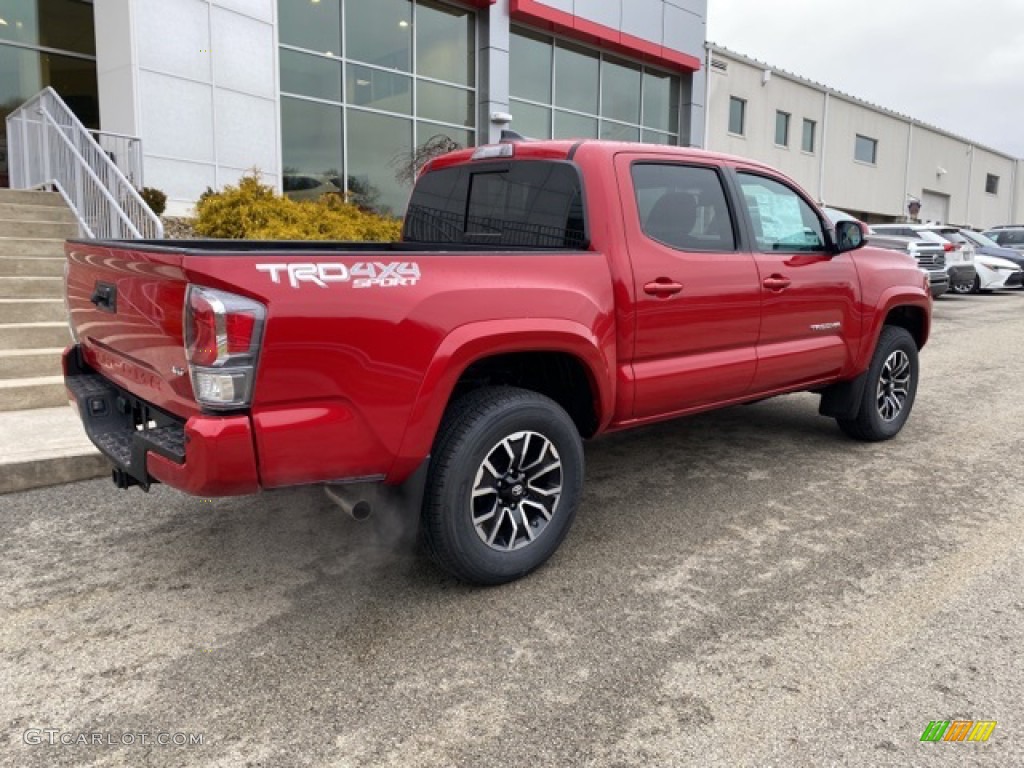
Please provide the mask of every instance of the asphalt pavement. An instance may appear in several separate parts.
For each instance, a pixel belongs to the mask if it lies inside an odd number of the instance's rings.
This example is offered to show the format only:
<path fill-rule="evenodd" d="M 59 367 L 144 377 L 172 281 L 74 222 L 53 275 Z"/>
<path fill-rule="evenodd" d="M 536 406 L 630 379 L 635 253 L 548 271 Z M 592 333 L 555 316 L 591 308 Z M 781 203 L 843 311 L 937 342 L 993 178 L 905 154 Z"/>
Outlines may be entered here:
<path fill-rule="evenodd" d="M 122 493 L 106 479 L 0 496 L 0 765 L 32 766 L 631 766 L 1024 765 L 1024 394 L 1024 292 L 938 299 L 914 414 L 900 437 L 887 443 L 859 445 L 818 414 L 815 396 L 795 395 L 613 436 L 587 445 L 587 492 L 574 528 L 556 556 L 536 574 L 505 587 L 482 589 L 460 585 L 423 559 L 394 525 L 348 520 L 314 487 L 216 501 L 191 498 L 164 487 Z M 934 720 L 997 721 L 987 742 L 920 742 L 924 729 Z"/>

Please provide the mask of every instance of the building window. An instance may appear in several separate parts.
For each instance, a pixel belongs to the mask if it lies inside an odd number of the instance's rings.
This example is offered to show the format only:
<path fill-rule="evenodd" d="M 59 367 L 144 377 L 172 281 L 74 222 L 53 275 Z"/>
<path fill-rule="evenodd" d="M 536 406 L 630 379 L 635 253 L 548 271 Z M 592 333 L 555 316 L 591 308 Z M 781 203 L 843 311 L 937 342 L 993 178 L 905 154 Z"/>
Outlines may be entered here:
<path fill-rule="evenodd" d="M 804 119 L 803 124 L 802 141 L 801 145 L 802 151 L 809 153 L 814 153 L 815 149 L 816 131 L 816 122 L 808 119 Z"/>
<path fill-rule="evenodd" d="M 986 177 L 985 190 L 987 194 L 998 195 L 999 181 L 1000 177 L 992 174 L 987 174 Z"/>
<path fill-rule="evenodd" d="M 733 134 L 742 136 L 745 135 L 745 120 L 746 100 L 735 97 L 730 97 L 729 106 L 729 119 L 728 132 Z"/>
<path fill-rule="evenodd" d="M 394 216 L 405 212 L 409 188 L 396 179 L 396 165 L 412 155 L 413 148 L 441 134 L 465 147 L 476 144 L 476 18 L 471 10 L 431 0 L 320 0 L 311 4 L 278 0 L 279 25 L 283 177 L 284 192 L 294 198 L 314 199 L 327 192 L 345 192 L 354 202 Z"/>
<path fill-rule="evenodd" d="M 51 86 L 87 128 L 99 128 L 99 108 L 95 54 L 95 38 L 92 3 L 79 0 L 19 0 L 15 2 L 0 1 L 0 187 L 8 187 L 6 117 L 23 103 L 47 86 Z"/>
<path fill-rule="evenodd" d="M 512 127 L 521 134 L 536 138 L 597 138 L 665 144 L 678 144 L 681 81 L 678 77 L 623 59 L 527 30 L 513 29 L 510 46 L 510 84 Z"/>
<path fill-rule="evenodd" d="M 877 158 L 877 140 L 857 134 L 855 140 L 855 160 L 875 166 Z"/>
<path fill-rule="evenodd" d="M 790 114 L 780 111 L 776 111 L 775 138 L 775 144 L 784 147 L 788 147 L 789 139 Z"/>

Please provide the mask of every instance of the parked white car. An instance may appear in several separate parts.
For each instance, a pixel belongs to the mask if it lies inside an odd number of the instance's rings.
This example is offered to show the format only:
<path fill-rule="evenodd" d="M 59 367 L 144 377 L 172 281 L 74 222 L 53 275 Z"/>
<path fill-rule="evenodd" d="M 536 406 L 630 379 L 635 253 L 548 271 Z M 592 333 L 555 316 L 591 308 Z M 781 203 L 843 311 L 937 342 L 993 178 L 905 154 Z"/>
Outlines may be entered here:
<path fill-rule="evenodd" d="M 1024 280 L 1024 272 L 1019 265 L 1006 259 L 975 253 L 974 263 L 977 274 L 974 283 L 972 292 L 976 293 L 1009 288 L 1016 288 L 1021 287 Z"/>

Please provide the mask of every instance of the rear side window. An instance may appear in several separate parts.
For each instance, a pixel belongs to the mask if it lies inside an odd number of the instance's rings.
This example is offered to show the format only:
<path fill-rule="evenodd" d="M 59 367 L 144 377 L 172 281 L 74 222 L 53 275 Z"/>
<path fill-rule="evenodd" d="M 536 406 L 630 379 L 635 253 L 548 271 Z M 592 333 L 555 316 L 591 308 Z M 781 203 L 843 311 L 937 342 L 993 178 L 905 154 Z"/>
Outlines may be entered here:
<path fill-rule="evenodd" d="M 577 167 L 569 161 L 518 161 L 456 166 L 426 173 L 417 181 L 405 219 L 404 241 L 446 244 L 455 243 L 518 247 L 583 249 L 588 245 L 581 178 Z"/>
<path fill-rule="evenodd" d="M 733 225 L 720 177 L 713 168 L 657 163 L 637 163 L 632 166 L 633 183 L 642 229 L 647 236 L 661 243 L 680 250 L 730 252 L 735 250 L 735 238 Z"/>

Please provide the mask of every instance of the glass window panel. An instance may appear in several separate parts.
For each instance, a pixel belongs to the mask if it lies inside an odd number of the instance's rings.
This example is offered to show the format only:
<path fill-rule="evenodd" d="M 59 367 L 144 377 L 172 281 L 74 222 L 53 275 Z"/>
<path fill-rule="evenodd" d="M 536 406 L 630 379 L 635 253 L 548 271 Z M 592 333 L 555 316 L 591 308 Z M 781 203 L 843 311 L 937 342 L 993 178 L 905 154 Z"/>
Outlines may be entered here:
<path fill-rule="evenodd" d="M 745 109 L 746 101 L 735 97 L 730 97 L 729 106 L 729 119 L 728 132 L 743 136 L 745 128 Z"/>
<path fill-rule="evenodd" d="M 526 137 L 540 139 L 551 139 L 551 108 L 541 107 L 512 100 L 510 107 L 513 118 L 511 129 Z"/>
<path fill-rule="evenodd" d="M 803 119 L 802 150 L 809 153 L 813 153 L 815 149 L 816 122 L 808 119 Z"/>
<path fill-rule="evenodd" d="M 475 123 L 473 116 L 475 104 L 474 93 L 465 89 L 441 85 L 426 81 L 418 80 L 417 85 L 417 105 L 418 117 L 472 127 Z"/>
<path fill-rule="evenodd" d="M 469 86 L 475 86 L 475 40 L 474 29 L 475 15 L 467 10 L 425 0 L 418 4 L 416 20 L 417 74 Z"/>
<path fill-rule="evenodd" d="M 43 53 L 39 60 L 43 84 L 52 86 L 86 127 L 99 128 L 100 121 L 98 95 L 96 61 Z"/>
<path fill-rule="evenodd" d="M 279 38 L 281 43 L 335 55 L 341 55 L 341 0 L 321 0 L 316 3 L 292 0 L 278 0 Z"/>
<path fill-rule="evenodd" d="M 0 38 L 18 42 L 91 55 L 95 55 L 95 39 L 92 4 L 76 0 L 0 0 Z"/>
<path fill-rule="evenodd" d="M 776 114 L 775 137 L 775 145 L 788 146 L 789 140 L 789 126 L 790 116 L 788 113 L 777 111 Z"/>
<path fill-rule="evenodd" d="M 475 137 L 473 131 L 455 128 L 428 122 L 419 121 L 416 128 L 416 141 L 417 147 L 437 137 L 447 137 L 463 148 L 475 146 Z"/>
<path fill-rule="evenodd" d="M 555 105 L 596 115 L 598 111 L 599 58 L 595 53 L 582 49 L 560 44 L 556 47 L 555 58 Z"/>
<path fill-rule="evenodd" d="M 607 121 L 601 121 L 600 138 L 608 140 L 636 142 L 640 140 L 640 130 L 638 127 L 619 124 Z"/>
<path fill-rule="evenodd" d="M 647 130 L 644 130 L 642 134 L 642 141 L 646 143 L 666 145 L 675 145 L 678 141 L 674 135 Z"/>
<path fill-rule="evenodd" d="M 643 77 L 643 123 L 646 127 L 673 133 L 678 132 L 680 86 L 679 79 L 670 75 L 647 71 Z"/>
<path fill-rule="evenodd" d="M 552 99 L 552 69 L 553 47 L 550 39 L 516 31 L 512 33 L 510 43 L 510 91 L 512 96 L 539 102 L 550 104 Z"/>
<path fill-rule="evenodd" d="M 634 188 L 641 227 L 647 236 L 670 247 L 688 251 L 713 251 L 726 252 L 735 250 L 734 230 L 721 179 L 713 169 L 677 165 L 645 163 L 633 165 L 632 172 Z"/>
<path fill-rule="evenodd" d="M 305 95 L 328 100 L 342 101 L 342 65 L 340 61 L 296 52 L 282 48 L 280 52 L 281 90 L 286 92 Z"/>
<path fill-rule="evenodd" d="M 349 108 L 347 118 L 348 122 L 349 162 L 348 169 L 350 190 L 358 197 L 362 197 L 361 203 L 382 213 L 398 216 L 403 214 L 408 201 L 409 188 L 396 180 L 396 167 L 408 159 L 412 151 L 412 120 L 375 114 Z"/>
<path fill-rule="evenodd" d="M 877 140 L 857 134 L 855 140 L 855 159 L 862 162 L 872 164 L 876 164 L 877 148 Z"/>
<path fill-rule="evenodd" d="M 287 195 L 300 199 L 316 199 L 328 192 L 337 192 L 344 189 L 344 181 L 342 177 L 342 111 L 340 107 L 281 96 L 282 132 L 283 188 Z"/>
<path fill-rule="evenodd" d="M 0 45 L 0 108 L 4 117 L 19 106 L 23 102 L 41 90 L 43 86 L 38 52 L 8 46 Z M 0 130 L 4 127 L 0 122 Z"/>
<path fill-rule="evenodd" d="M 380 110 L 412 115 L 412 77 L 352 64 L 346 66 L 347 78 L 347 89 L 348 103 Z"/>
<path fill-rule="evenodd" d="M 814 210 L 795 190 L 774 180 L 750 174 L 739 173 L 740 185 L 750 215 L 757 247 L 762 251 L 805 252 L 822 250 L 825 246 L 822 224 Z"/>
<path fill-rule="evenodd" d="M 637 124 L 640 122 L 641 72 L 639 67 L 623 62 L 606 58 L 603 64 L 601 73 L 602 85 L 601 115 L 615 120 Z"/>
<path fill-rule="evenodd" d="M 369 1 L 358 1 L 345 3 L 346 57 L 352 59 L 382 67 L 410 72 L 412 64 L 412 3 L 408 0 L 377 0 Z"/>
<path fill-rule="evenodd" d="M 598 138 L 598 119 L 556 110 L 555 115 L 554 138 L 559 139 L 586 138 Z"/>

